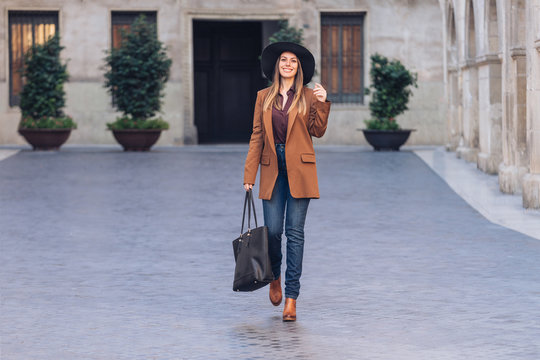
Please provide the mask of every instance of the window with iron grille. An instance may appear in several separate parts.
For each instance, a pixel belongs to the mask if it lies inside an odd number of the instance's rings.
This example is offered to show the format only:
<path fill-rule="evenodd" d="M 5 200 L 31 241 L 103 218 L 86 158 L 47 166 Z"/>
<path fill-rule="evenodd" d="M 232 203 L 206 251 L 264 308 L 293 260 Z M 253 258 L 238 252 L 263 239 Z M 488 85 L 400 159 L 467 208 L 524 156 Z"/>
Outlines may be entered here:
<path fill-rule="evenodd" d="M 121 34 L 122 30 L 129 32 L 132 24 L 140 15 L 145 15 L 145 20 L 147 23 L 156 24 L 157 20 L 157 13 L 154 11 L 143 12 L 137 11 L 113 11 L 111 14 L 112 32 L 111 36 L 112 36 L 111 42 L 112 48 L 118 48 L 121 44 L 122 39 Z"/>
<path fill-rule="evenodd" d="M 9 21 L 9 106 L 18 106 L 20 101 L 20 96 L 24 83 L 22 72 L 24 65 L 24 54 L 34 45 L 43 44 L 58 31 L 58 12 L 32 11 L 9 11 L 8 15 Z"/>
<path fill-rule="evenodd" d="M 321 80 L 327 91 L 329 100 L 336 103 L 358 103 L 363 104 L 364 83 L 363 74 L 364 70 L 363 51 L 363 27 L 364 13 L 322 13 L 321 18 Z"/>

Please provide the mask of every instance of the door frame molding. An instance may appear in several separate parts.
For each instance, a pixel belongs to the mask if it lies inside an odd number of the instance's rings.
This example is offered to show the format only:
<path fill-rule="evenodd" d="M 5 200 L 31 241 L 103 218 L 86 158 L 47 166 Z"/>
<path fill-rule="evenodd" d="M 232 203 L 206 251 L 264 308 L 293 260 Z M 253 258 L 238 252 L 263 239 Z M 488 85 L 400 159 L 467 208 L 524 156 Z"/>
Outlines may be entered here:
<path fill-rule="evenodd" d="M 193 55 L 194 57 L 193 20 L 199 20 L 222 21 L 272 21 L 284 19 L 289 19 L 296 14 L 296 9 L 289 9 L 285 10 L 281 9 L 272 11 L 266 10 L 255 10 L 229 9 L 224 10 L 218 9 L 202 9 L 184 8 L 181 16 L 184 20 L 183 39 L 186 46 L 180 47 L 186 49 L 187 55 L 183 57 L 188 63 L 183 66 L 182 82 L 183 84 L 182 89 L 184 96 L 184 119 L 189 119 L 189 121 L 184 120 L 184 127 L 183 131 L 185 144 L 194 144 L 198 143 L 197 129 L 195 123 L 195 111 L 194 66 Z"/>

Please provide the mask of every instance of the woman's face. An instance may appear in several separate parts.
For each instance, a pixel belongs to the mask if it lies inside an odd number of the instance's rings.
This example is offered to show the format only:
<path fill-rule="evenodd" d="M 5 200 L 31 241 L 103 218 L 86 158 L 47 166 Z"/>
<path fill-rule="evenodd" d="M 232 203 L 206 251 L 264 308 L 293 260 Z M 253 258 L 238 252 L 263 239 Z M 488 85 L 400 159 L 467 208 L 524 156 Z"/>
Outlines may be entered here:
<path fill-rule="evenodd" d="M 295 54 L 290 52 L 284 52 L 280 55 L 279 64 L 279 70 L 281 77 L 286 78 L 294 78 L 297 73 L 298 69 L 298 60 Z"/>

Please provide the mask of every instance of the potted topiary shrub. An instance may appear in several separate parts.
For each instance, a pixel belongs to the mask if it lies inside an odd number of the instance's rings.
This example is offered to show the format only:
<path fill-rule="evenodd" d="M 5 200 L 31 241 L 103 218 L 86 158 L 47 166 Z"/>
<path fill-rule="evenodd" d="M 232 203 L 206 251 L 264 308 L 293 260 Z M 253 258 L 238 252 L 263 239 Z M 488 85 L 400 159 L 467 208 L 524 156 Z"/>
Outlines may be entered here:
<path fill-rule="evenodd" d="M 108 129 L 112 131 L 115 138 L 126 151 L 148 151 L 156 143 L 162 131 L 169 128 L 169 124 L 161 118 L 151 118 L 160 111 L 164 88 L 169 76 L 171 61 L 167 56 L 165 46 L 158 40 L 155 25 L 146 22 L 142 14 L 133 23 L 129 32 L 122 32 L 121 47 L 107 51 L 106 61 L 105 86 L 113 99 L 113 106 L 124 114 L 113 122 L 107 124 Z"/>
<path fill-rule="evenodd" d="M 289 26 L 288 20 L 284 19 L 278 20 L 278 26 L 279 30 L 272 34 L 269 38 L 269 43 L 284 42 L 291 42 L 303 45 L 303 29 L 299 29 Z"/>
<path fill-rule="evenodd" d="M 369 107 L 372 118 L 365 121 L 367 128 L 362 130 L 367 141 L 376 151 L 385 150 L 390 150 L 399 151 L 399 149 L 408 139 L 413 129 L 401 129 L 396 121 L 396 117 L 408 109 L 407 104 L 412 93 L 411 86 L 417 87 L 417 74 L 411 72 L 405 68 L 399 60 L 390 61 L 385 57 L 379 54 L 375 54 L 371 56 L 371 65 L 370 74 L 371 82 L 370 87 L 365 89 L 366 94 L 371 94 L 371 99 L 369 103 Z"/>
<path fill-rule="evenodd" d="M 24 86 L 20 95 L 20 107 L 22 115 L 18 131 L 35 150 L 58 150 L 63 143 L 68 139 L 72 129 L 77 128 L 72 118 L 64 114 L 62 110 L 65 104 L 65 93 L 63 88 L 64 82 L 68 80 L 67 65 L 60 62 L 60 53 L 63 48 L 60 44 L 60 39 L 58 33 L 48 39 L 45 43 L 34 45 L 25 55 L 23 72 Z"/>

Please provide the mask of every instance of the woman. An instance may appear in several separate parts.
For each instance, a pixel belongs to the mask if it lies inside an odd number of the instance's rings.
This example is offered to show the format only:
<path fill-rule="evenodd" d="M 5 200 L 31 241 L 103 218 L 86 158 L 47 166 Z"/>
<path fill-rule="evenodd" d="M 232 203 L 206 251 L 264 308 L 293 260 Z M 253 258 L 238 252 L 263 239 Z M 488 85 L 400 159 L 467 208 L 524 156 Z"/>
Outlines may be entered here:
<path fill-rule="evenodd" d="M 264 75 L 273 82 L 271 86 L 258 92 L 254 113 L 253 130 L 245 163 L 244 180 L 244 188 L 248 192 L 254 185 L 259 164 L 261 165 L 259 198 L 263 199 L 263 208 L 265 224 L 268 228 L 270 257 L 275 281 L 271 281 L 269 297 L 273 305 L 278 306 L 282 301 L 281 278 L 281 238 L 285 219 L 285 234 L 287 238 L 287 266 L 285 276 L 285 303 L 283 314 L 283 321 L 296 321 L 296 300 L 299 294 L 304 242 L 304 226 L 308 205 L 311 198 L 319 198 L 315 156 L 311 136 L 320 137 L 325 133 L 330 109 L 330 102 L 326 101 L 326 91 L 320 84 L 316 84 L 313 90 L 304 86 L 312 79 L 315 66 L 314 57 L 307 49 L 297 44 L 286 42 L 278 42 L 268 46 L 263 50 L 261 60 Z"/>

